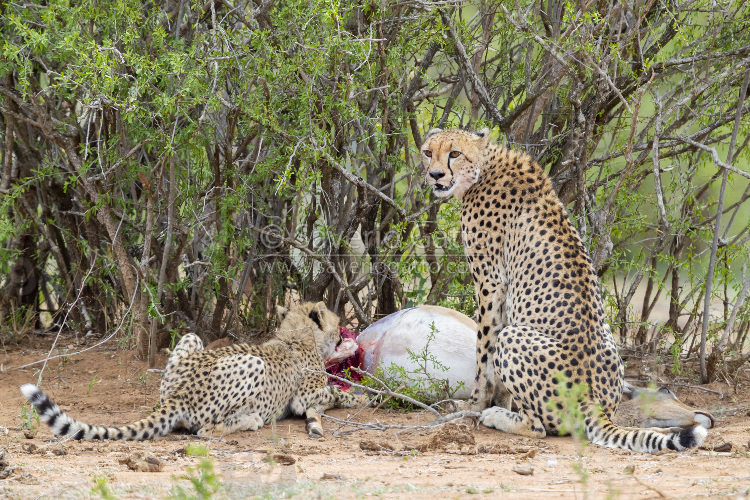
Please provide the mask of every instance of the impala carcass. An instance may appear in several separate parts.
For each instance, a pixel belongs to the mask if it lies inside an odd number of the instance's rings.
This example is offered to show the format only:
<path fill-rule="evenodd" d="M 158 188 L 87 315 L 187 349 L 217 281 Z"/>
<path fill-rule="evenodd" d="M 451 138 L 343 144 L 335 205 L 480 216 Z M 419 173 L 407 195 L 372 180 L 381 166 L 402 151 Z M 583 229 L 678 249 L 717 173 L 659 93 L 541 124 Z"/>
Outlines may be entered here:
<path fill-rule="evenodd" d="M 454 386 L 463 381 L 463 386 L 453 396 L 458 399 L 469 398 L 474 379 L 476 358 L 475 354 L 477 325 L 472 319 L 456 311 L 438 306 L 419 306 L 396 312 L 376 322 L 362 332 L 356 339 L 359 346 L 358 359 L 363 370 L 374 374 L 378 367 L 401 366 L 415 378 L 420 377 L 445 380 L 447 385 Z M 697 423 L 709 429 L 715 425 L 715 419 L 710 412 L 692 409 L 679 401 L 673 393 L 666 388 L 657 389 L 639 388 L 625 382 L 623 398 L 613 420 L 618 425 L 653 427 L 689 427 Z M 416 354 L 427 352 L 437 362 L 419 364 L 415 362 Z M 440 366 L 448 368 L 443 371 Z"/>

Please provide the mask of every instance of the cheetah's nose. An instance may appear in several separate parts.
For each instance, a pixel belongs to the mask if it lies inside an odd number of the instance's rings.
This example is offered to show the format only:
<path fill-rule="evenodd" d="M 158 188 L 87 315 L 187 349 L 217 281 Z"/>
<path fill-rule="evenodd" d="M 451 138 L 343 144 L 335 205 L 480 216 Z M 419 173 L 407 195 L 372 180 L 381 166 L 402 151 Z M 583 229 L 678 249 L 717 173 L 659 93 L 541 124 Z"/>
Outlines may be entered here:
<path fill-rule="evenodd" d="M 444 174 L 446 173 L 433 171 L 434 172 L 429 172 L 429 176 L 433 178 L 435 181 L 439 180 L 446 175 Z"/>

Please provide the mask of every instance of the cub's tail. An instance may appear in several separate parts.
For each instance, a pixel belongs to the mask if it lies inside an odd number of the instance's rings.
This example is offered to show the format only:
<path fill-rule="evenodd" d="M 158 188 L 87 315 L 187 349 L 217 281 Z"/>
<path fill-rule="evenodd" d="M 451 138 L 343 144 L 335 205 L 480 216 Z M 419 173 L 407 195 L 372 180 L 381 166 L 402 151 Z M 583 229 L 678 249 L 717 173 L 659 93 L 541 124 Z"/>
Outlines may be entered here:
<path fill-rule="evenodd" d="M 41 420 L 50 426 L 52 433 L 58 436 L 69 436 L 73 439 L 80 440 L 102 440 L 106 439 L 119 440 L 147 440 L 168 434 L 182 418 L 184 412 L 174 403 L 170 401 L 159 410 L 154 412 L 146 418 L 132 424 L 121 427 L 108 427 L 94 426 L 80 422 L 66 415 L 46 394 L 33 384 L 24 384 L 20 389 L 29 402 L 36 408 Z"/>
<path fill-rule="evenodd" d="M 604 414 L 593 412 L 586 412 L 586 435 L 591 442 L 605 447 L 626 449 L 641 452 L 653 453 L 666 449 L 681 451 L 701 445 L 707 436 L 707 430 L 699 425 L 682 429 L 677 432 L 661 432 L 657 430 L 644 428 L 618 427 Z"/>

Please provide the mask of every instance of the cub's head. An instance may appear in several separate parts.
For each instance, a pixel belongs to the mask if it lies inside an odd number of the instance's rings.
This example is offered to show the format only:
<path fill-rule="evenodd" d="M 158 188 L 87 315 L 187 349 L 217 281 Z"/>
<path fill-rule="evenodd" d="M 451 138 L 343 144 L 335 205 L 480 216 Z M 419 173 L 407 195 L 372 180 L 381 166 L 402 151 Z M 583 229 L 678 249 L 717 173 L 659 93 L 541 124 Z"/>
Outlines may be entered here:
<path fill-rule="evenodd" d="M 276 310 L 281 321 L 277 333 L 278 337 L 298 338 L 311 332 L 317 349 L 322 359 L 327 360 L 332 357 L 341 341 L 338 316 L 327 308 L 323 301 L 317 303 L 307 302 L 288 309 L 279 306 Z"/>
<path fill-rule="evenodd" d="M 433 129 L 429 131 L 421 148 L 423 162 L 427 183 L 432 186 L 437 197 L 446 198 L 453 196 L 459 199 L 478 181 L 481 167 L 489 140 L 489 129 L 485 129 L 475 133 L 458 130 L 447 130 Z"/>

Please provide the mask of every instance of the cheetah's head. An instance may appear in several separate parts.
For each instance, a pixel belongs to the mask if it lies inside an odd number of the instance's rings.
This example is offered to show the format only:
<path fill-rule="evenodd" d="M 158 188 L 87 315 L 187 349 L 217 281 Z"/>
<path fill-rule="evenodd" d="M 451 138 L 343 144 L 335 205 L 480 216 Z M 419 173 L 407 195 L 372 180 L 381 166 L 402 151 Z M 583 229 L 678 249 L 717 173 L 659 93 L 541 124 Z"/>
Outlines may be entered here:
<path fill-rule="evenodd" d="M 433 129 L 429 131 L 421 148 L 427 183 L 432 186 L 436 197 L 447 198 L 453 196 L 459 199 L 478 181 L 481 167 L 489 140 L 489 129 L 485 129 L 475 133 L 458 130 L 447 130 Z"/>
<path fill-rule="evenodd" d="M 281 321 L 277 332 L 278 336 L 290 335 L 297 338 L 301 335 L 311 332 L 317 349 L 322 359 L 327 360 L 332 357 L 337 347 L 341 342 L 338 316 L 326 307 L 325 303 L 321 301 L 316 303 L 308 302 L 295 306 L 289 309 L 278 307 L 277 312 Z"/>

